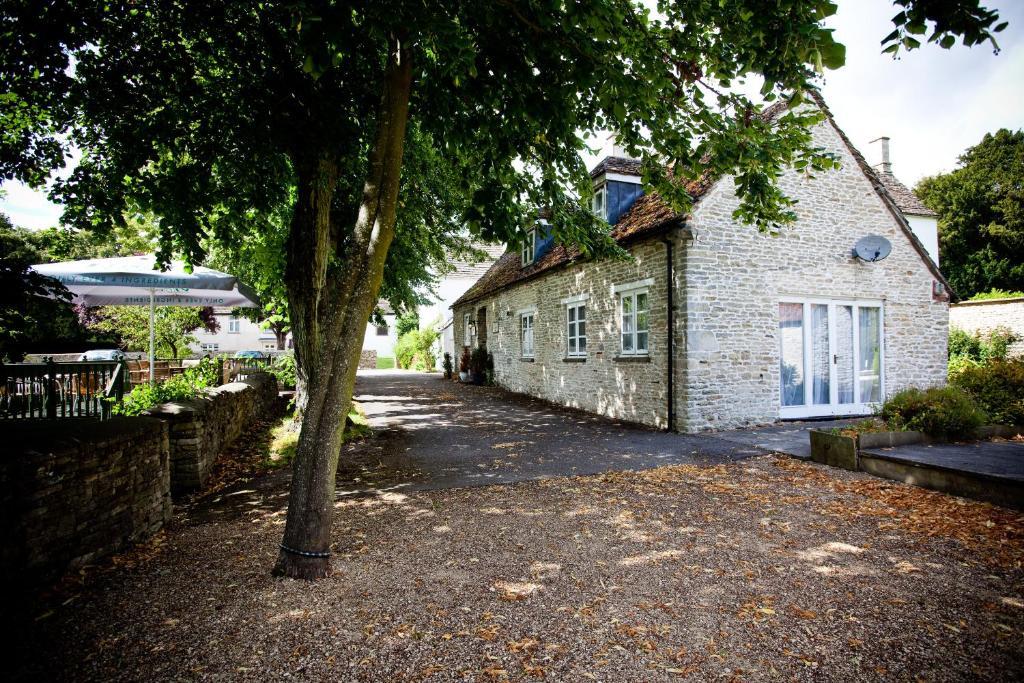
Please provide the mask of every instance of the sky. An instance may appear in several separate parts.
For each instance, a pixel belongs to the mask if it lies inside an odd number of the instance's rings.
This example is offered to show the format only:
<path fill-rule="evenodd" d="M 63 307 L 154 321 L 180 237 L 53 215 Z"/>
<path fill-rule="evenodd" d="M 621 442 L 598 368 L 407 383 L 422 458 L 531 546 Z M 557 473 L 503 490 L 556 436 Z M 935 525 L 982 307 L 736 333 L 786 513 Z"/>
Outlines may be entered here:
<path fill-rule="evenodd" d="M 896 12 L 889 0 L 840 0 L 838 14 L 828 23 L 836 29 L 836 38 L 847 47 L 846 65 L 838 71 L 828 72 L 820 88 L 837 122 L 872 164 L 876 162 L 877 148 L 869 143 L 880 136 L 888 136 L 894 175 L 911 187 L 923 177 L 955 169 L 958 156 L 968 147 L 978 143 L 985 134 L 1003 127 L 1014 130 L 1024 128 L 1024 3 L 1019 0 L 985 0 L 984 5 L 998 10 L 1009 25 L 997 38 L 1002 52 L 996 56 L 988 43 L 968 49 L 958 45 L 948 51 L 928 44 L 895 60 L 880 53 L 880 40 L 892 30 L 890 19 Z M 14 182 L 2 185 L 6 196 L 0 200 L 0 210 L 8 215 L 14 224 L 36 230 L 58 224 L 61 209 L 47 200 L 45 194 Z"/>

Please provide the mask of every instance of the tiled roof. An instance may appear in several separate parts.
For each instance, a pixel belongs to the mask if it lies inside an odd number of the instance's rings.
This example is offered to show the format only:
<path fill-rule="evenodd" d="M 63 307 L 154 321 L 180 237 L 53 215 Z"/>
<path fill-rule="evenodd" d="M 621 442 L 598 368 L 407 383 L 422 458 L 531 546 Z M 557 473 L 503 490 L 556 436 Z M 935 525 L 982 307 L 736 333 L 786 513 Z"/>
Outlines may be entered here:
<path fill-rule="evenodd" d="M 555 244 L 535 262 L 525 267 L 521 265 L 521 257 L 518 251 L 508 251 L 475 283 L 456 301 L 455 305 L 482 297 L 521 281 L 528 280 L 557 267 L 574 262 L 583 256 L 578 248 Z M 619 244 L 627 244 L 642 238 L 658 234 L 673 223 L 681 221 L 681 216 L 670 208 L 657 194 L 641 196 L 612 229 L 611 235 Z M 702 192 L 711 186 L 708 182 Z"/>
<path fill-rule="evenodd" d="M 577 247 L 567 247 L 556 244 L 538 260 L 528 266 L 522 267 L 518 251 L 508 251 L 472 286 L 452 306 L 480 298 L 519 282 L 532 279 L 547 271 L 577 261 L 581 255 Z M 611 234 L 618 243 L 623 244 L 659 234 L 674 223 L 683 224 L 685 217 L 672 209 L 656 194 L 646 194 L 639 197 L 613 228 Z M 890 209 L 899 224 L 934 275 L 949 289 L 949 285 L 907 223 L 895 198 L 890 195 L 884 183 L 856 149 L 835 122 L 830 111 L 817 91 L 811 90 L 812 97 L 822 110 L 876 190 Z M 695 203 L 713 187 L 717 180 L 708 172 L 699 179 L 689 182 L 686 188 Z M 609 162 L 615 160 L 635 163 L 639 168 L 639 161 L 610 156 L 602 161 L 590 175 L 594 177 L 602 172 L 623 172 Z M 765 109 L 761 115 L 765 120 L 772 120 L 786 109 L 785 103 L 780 101 Z M 900 185 L 912 196 L 910 190 Z"/>
<path fill-rule="evenodd" d="M 604 157 L 590 173 L 591 178 L 595 178 L 604 173 L 616 173 L 626 175 L 634 175 L 639 176 L 641 173 L 641 160 L 614 156 Z"/>
<path fill-rule="evenodd" d="M 505 252 L 505 246 L 499 245 L 476 243 L 473 247 L 486 253 L 484 260 L 476 261 L 469 259 L 460 259 L 452 261 L 453 270 L 445 274 L 444 278 L 463 279 L 477 279 L 486 273 L 494 262 Z"/>
<path fill-rule="evenodd" d="M 913 191 L 898 180 L 891 172 L 879 171 L 875 169 L 876 174 L 897 206 L 904 214 L 922 216 L 937 216 L 937 213 L 926 207 Z"/>

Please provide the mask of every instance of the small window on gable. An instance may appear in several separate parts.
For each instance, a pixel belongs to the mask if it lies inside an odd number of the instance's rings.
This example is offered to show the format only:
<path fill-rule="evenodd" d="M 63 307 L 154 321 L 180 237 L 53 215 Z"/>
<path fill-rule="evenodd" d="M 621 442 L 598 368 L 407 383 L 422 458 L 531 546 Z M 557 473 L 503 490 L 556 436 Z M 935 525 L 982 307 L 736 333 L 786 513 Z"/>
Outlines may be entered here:
<path fill-rule="evenodd" d="M 523 358 L 534 358 L 534 312 L 520 314 L 520 332 L 521 354 Z"/>
<path fill-rule="evenodd" d="M 606 185 L 602 185 L 595 189 L 592 201 L 592 211 L 597 217 L 607 220 L 607 189 Z"/>
<path fill-rule="evenodd" d="M 233 315 L 229 318 L 228 325 L 228 332 L 234 334 L 240 333 L 240 317 Z"/>
<path fill-rule="evenodd" d="M 389 328 L 387 324 L 381 325 L 375 325 L 376 331 L 376 336 L 385 336 L 385 337 L 389 335 Z"/>
<path fill-rule="evenodd" d="M 521 261 L 523 266 L 531 264 L 534 260 L 536 249 L 536 229 L 532 229 L 528 231 L 527 236 L 522 245 L 521 250 Z"/>
<path fill-rule="evenodd" d="M 620 309 L 621 355 L 647 355 L 649 347 L 649 327 L 648 294 L 647 289 L 637 289 L 630 291 L 622 292 L 620 296 Z"/>

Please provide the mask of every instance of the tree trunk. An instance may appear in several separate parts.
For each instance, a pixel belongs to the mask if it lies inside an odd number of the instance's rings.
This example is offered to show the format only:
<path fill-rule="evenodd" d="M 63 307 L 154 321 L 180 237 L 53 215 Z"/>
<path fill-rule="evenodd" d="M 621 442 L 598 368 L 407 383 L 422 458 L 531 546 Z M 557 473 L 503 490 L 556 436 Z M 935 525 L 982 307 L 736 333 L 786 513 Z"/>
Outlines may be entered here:
<path fill-rule="evenodd" d="M 276 346 L 277 350 L 285 350 L 286 346 L 287 332 L 277 327 L 273 329 L 275 335 L 276 341 Z"/>
<path fill-rule="evenodd" d="M 376 133 L 358 215 L 351 239 L 340 243 L 331 225 L 331 205 L 338 176 L 337 163 L 327 156 L 299 162 L 298 198 L 289 236 L 286 282 L 299 380 L 302 387 L 302 424 L 294 461 L 286 527 L 274 574 L 313 580 L 328 575 L 331 521 L 335 499 L 335 478 L 345 418 L 349 410 L 365 327 L 375 304 L 383 275 L 385 258 L 393 236 L 411 83 L 411 67 L 407 50 L 399 40 L 393 38 L 382 87 L 382 97 Z"/>

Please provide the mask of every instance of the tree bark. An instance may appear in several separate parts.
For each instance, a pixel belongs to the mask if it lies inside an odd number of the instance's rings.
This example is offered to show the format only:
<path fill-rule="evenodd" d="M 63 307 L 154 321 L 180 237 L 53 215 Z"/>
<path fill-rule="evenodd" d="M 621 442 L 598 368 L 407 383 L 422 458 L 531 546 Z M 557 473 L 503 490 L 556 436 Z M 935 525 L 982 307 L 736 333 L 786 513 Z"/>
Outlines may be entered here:
<path fill-rule="evenodd" d="M 358 217 L 350 238 L 340 242 L 331 224 L 331 205 L 338 177 L 337 163 L 327 155 L 300 161 L 298 199 L 290 231 L 286 278 L 299 381 L 302 386 L 302 423 L 294 462 L 286 526 L 274 574 L 313 580 L 328 575 L 331 523 L 335 497 L 335 477 L 346 415 L 350 407 L 365 327 L 375 304 L 383 276 L 386 255 L 393 237 L 411 84 L 411 66 L 407 49 L 396 37 L 391 42 L 382 87 L 382 95 L 375 140 L 369 156 L 369 168 L 360 203 Z"/>

